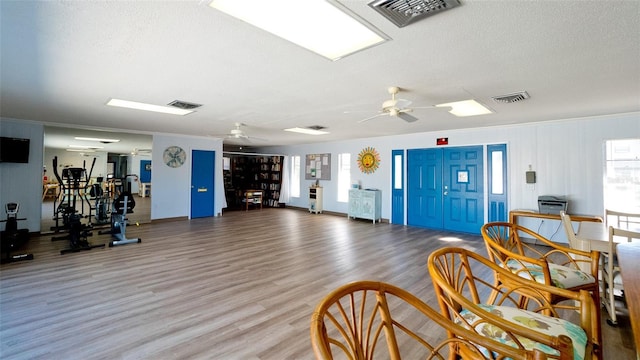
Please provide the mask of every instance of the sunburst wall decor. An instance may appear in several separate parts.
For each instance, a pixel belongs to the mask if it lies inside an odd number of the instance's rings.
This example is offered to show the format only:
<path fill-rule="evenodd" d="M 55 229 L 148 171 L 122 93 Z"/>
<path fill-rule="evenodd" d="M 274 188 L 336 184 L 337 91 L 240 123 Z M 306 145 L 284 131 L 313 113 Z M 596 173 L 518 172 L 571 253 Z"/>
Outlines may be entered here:
<path fill-rule="evenodd" d="M 363 173 L 370 174 L 376 171 L 379 166 L 380 160 L 380 156 L 378 152 L 372 147 L 365 147 L 358 155 L 357 163 L 359 168 Z"/>

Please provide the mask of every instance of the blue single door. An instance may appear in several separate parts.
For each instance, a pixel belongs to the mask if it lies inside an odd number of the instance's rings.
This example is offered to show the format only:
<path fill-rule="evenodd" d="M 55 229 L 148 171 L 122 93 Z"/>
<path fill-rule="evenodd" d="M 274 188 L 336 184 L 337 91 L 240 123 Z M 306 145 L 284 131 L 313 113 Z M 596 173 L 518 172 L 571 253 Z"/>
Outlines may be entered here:
<path fill-rule="evenodd" d="M 391 223 L 396 224 L 404 224 L 404 205 L 405 207 L 404 198 L 404 174 L 405 170 L 404 165 L 404 150 L 392 150 L 392 194 L 392 204 Z"/>
<path fill-rule="evenodd" d="M 442 149 L 411 149 L 407 151 L 407 225 L 435 228 L 442 228 L 443 219 L 442 208 Z"/>
<path fill-rule="evenodd" d="M 191 218 L 211 217 L 214 216 L 214 182 L 215 160 L 215 151 L 192 150 L 191 189 Z"/>
<path fill-rule="evenodd" d="M 143 183 L 151 183 L 151 160 L 141 160 L 140 163 L 140 182 Z"/>
<path fill-rule="evenodd" d="M 443 229 L 471 233 L 480 233 L 480 229 L 484 222 L 484 192 L 483 169 L 483 146 L 472 146 L 468 147 L 444 148 L 443 180 L 443 208 L 444 218 Z"/>
<path fill-rule="evenodd" d="M 488 222 L 494 222 L 499 221 L 501 222 L 508 221 L 507 200 L 507 161 L 506 144 L 487 145 L 488 185 Z"/>

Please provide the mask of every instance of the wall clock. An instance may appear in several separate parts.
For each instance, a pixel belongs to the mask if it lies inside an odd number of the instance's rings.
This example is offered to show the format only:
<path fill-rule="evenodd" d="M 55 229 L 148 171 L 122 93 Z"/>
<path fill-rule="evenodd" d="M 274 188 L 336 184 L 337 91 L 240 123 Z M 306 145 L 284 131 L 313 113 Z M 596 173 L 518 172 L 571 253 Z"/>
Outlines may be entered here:
<path fill-rule="evenodd" d="M 378 152 L 372 147 L 365 148 L 359 153 L 357 161 L 359 169 L 364 173 L 369 174 L 375 172 L 379 166 L 380 160 L 380 156 Z"/>
<path fill-rule="evenodd" d="M 183 165 L 186 159 L 186 153 L 181 147 L 177 146 L 168 146 L 164 151 L 163 156 L 163 160 L 166 165 L 170 167 L 175 168 L 179 167 Z"/>

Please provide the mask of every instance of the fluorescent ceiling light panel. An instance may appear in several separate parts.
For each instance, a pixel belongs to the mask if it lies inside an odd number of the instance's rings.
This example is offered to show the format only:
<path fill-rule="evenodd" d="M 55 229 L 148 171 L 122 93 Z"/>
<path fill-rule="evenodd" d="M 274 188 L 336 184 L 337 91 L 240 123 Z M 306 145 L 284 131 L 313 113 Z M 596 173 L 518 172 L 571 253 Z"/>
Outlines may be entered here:
<path fill-rule="evenodd" d="M 111 139 L 101 138 L 83 137 L 76 137 L 73 139 L 78 140 L 89 141 L 93 141 L 105 143 L 111 143 L 120 142 L 120 140 L 118 139 Z"/>
<path fill-rule="evenodd" d="M 94 153 L 95 151 L 96 150 L 86 149 L 73 149 L 67 148 L 66 151 L 73 152 L 91 153 Z"/>
<path fill-rule="evenodd" d="M 150 104 L 131 101 L 116 99 L 112 99 L 106 104 L 110 106 L 121 107 L 140 110 L 156 112 L 171 114 L 176 115 L 185 115 L 189 114 L 193 112 L 192 110 L 187 110 L 169 106 L 163 106 Z"/>
<path fill-rule="evenodd" d="M 316 130 L 307 128 L 303 128 L 296 127 L 292 128 L 284 129 L 284 131 L 294 132 L 299 133 L 311 135 L 323 135 L 328 134 L 330 133 L 326 131 Z"/>
<path fill-rule="evenodd" d="M 472 99 L 471 100 L 467 100 L 455 102 L 440 104 L 434 106 L 439 107 L 451 107 L 452 109 L 448 111 L 458 117 L 462 117 L 489 114 L 493 112 L 476 101 Z"/>
<path fill-rule="evenodd" d="M 82 149 L 101 149 L 104 148 L 100 146 L 96 146 L 80 145 L 69 145 L 69 148 Z"/>
<path fill-rule="evenodd" d="M 214 0 L 209 5 L 214 8 L 323 56 L 334 61 L 353 53 L 377 45 L 386 41 L 388 37 L 356 17 L 341 5 L 334 1 L 320 0 L 273 0 L 269 1 L 259 0 Z"/>

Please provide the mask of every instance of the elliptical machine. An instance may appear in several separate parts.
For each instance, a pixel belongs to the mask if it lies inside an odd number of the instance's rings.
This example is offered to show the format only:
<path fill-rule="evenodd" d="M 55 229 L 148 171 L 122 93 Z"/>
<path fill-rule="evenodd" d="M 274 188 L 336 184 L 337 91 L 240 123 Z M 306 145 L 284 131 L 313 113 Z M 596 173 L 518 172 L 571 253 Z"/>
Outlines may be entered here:
<path fill-rule="evenodd" d="M 109 223 L 109 197 L 105 195 L 102 184 L 103 182 L 103 177 L 97 177 L 96 183 L 91 185 L 89 193 L 91 198 L 94 202 L 94 225 L 101 225 Z"/>
<path fill-rule="evenodd" d="M 79 216 L 84 217 L 84 211 L 85 201 L 89 206 L 89 214 L 87 217 L 91 218 L 91 205 L 85 190 L 91 176 L 96 160 L 94 157 L 89 173 L 86 170 L 86 166 L 81 167 L 69 167 L 62 169 L 62 176 L 58 171 L 58 159 L 56 155 L 53 159 L 53 172 L 61 188 L 60 196 L 54 200 L 54 214 L 55 226 L 50 229 L 58 232 L 62 229 L 68 229 L 69 225 L 70 215 L 78 213 L 77 204 L 77 200 L 80 200 L 80 209 Z M 62 225 L 61 227 L 58 220 L 62 220 Z"/>
<path fill-rule="evenodd" d="M 19 203 L 6 203 L 5 208 L 7 216 L 6 220 L 0 220 L 6 223 L 4 231 L 0 232 L 0 245 L 2 256 L 0 262 L 5 263 L 27 260 L 33 260 L 34 258 L 33 254 L 24 253 L 26 254 L 11 255 L 11 252 L 20 248 L 30 239 L 29 229 L 18 229 L 17 222 L 19 220 L 26 220 L 26 218 L 17 218 L 19 207 Z"/>
<path fill-rule="evenodd" d="M 62 254 L 86 250 L 90 250 L 97 247 L 105 247 L 105 244 L 91 245 L 86 238 L 93 235 L 91 231 L 91 226 L 81 223 L 82 216 L 76 209 L 76 200 L 79 198 L 81 202 L 88 201 L 85 194 L 80 194 L 83 184 L 83 175 L 85 175 L 84 183 L 86 184 L 90 175 L 86 176 L 85 168 L 67 168 L 63 169 L 63 176 L 67 181 L 66 186 L 57 169 L 57 155 L 53 160 L 53 171 L 58 181 L 63 187 L 63 200 L 56 210 L 56 214 L 62 214 L 64 229 L 69 232 L 66 236 L 52 237 L 51 241 L 62 240 L 69 240 L 70 248 L 59 251 Z"/>

